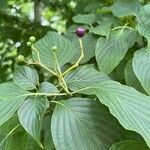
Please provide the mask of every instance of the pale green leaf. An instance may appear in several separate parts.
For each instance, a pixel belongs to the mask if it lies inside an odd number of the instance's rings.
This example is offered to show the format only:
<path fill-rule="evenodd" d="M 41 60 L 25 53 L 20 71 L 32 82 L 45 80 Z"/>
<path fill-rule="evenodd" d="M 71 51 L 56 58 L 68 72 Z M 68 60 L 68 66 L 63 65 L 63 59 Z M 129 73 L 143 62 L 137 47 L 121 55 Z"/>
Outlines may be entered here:
<path fill-rule="evenodd" d="M 75 16 L 72 18 L 75 23 L 83 24 L 87 24 L 90 25 L 94 23 L 96 18 L 95 14 L 89 13 L 91 14 L 79 14 Z"/>
<path fill-rule="evenodd" d="M 150 15 L 150 4 L 145 4 L 147 5 L 142 6 L 140 10 L 140 12 L 137 17 L 138 17 L 138 29 L 140 33 L 141 34 L 147 38 L 148 37 L 150 37 L 150 32 L 149 34 L 150 30 L 149 32 L 150 23 L 150 19 L 149 21 Z"/>
<path fill-rule="evenodd" d="M 81 63 L 85 63 L 91 59 L 95 54 L 95 47 L 97 40 L 97 38 L 89 34 L 86 34 L 82 39 L 83 48 L 84 52 L 84 56 L 80 63 L 83 64 Z M 79 38 L 75 35 L 71 34 L 65 35 L 66 39 L 67 38 L 75 45 L 76 49 L 75 48 L 76 55 L 72 58 L 70 62 L 73 63 L 75 63 L 79 58 L 81 54 L 81 50 L 79 42 Z"/>
<path fill-rule="evenodd" d="M 112 11 L 114 15 L 118 17 L 122 17 L 126 16 L 135 15 L 135 16 L 139 13 L 140 9 L 140 4 L 139 0 L 114 0 L 114 4 L 112 6 Z"/>
<path fill-rule="evenodd" d="M 104 13 L 100 14 L 102 13 L 100 12 L 101 13 L 97 15 L 97 23 L 100 24 L 104 24 L 109 25 L 109 24 L 113 26 L 114 27 L 121 25 L 120 24 L 119 20 L 117 19 L 119 18 L 117 18 L 111 14 L 107 13 L 109 14 L 102 14 Z M 103 6 L 101 9 L 97 10 L 97 12 L 98 14 L 100 10 L 101 11 L 103 11 Z M 104 10 L 105 11 L 107 9 L 109 9 L 110 12 L 110 7 L 105 7 Z"/>
<path fill-rule="evenodd" d="M 90 149 L 99 150 L 104 150 L 108 149 L 109 146 L 115 142 L 121 139 L 121 134 L 124 130 L 123 129 L 118 123 L 115 118 L 110 115 L 108 109 L 96 100 L 84 98 L 73 98 L 66 101 L 59 101 L 54 110 L 54 112 L 52 116 L 52 121 L 51 126 L 52 136 L 57 150 L 78 150 L 76 149 L 85 150 L 92 150 Z"/>
<path fill-rule="evenodd" d="M 102 23 L 95 27 L 96 28 L 91 28 L 90 31 L 91 32 L 97 35 L 108 36 L 111 28 L 111 24 L 106 22 L 102 22 Z"/>
<path fill-rule="evenodd" d="M 60 67 L 61 67 L 72 59 L 72 58 L 76 53 L 74 45 L 68 40 L 61 35 L 60 35 L 57 33 L 53 32 L 49 32 L 48 34 L 38 41 L 36 42 L 34 46 L 35 46 L 36 50 L 33 50 L 33 56 L 34 60 L 35 60 L 39 61 L 38 58 L 38 56 L 36 52 L 37 50 L 39 53 L 40 60 L 44 65 L 45 65 L 49 68 L 53 68 L 57 69 L 56 66 L 56 61 L 52 50 L 51 49 L 53 46 L 57 46 L 58 50 L 54 53 L 56 53 L 58 63 Z"/>
<path fill-rule="evenodd" d="M 124 73 L 125 75 L 125 80 L 127 85 L 133 87 L 140 92 L 145 93 L 145 92 L 139 81 L 135 75 L 134 71 L 133 70 L 132 63 L 132 59 L 130 60 L 129 61 L 126 65 Z"/>
<path fill-rule="evenodd" d="M 150 4 L 147 4 L 143 6 L 143 11 L 145 12 L 143 12 L 146 16 L 150 16 Z"/>
<path fill-rule="evenodd" d="M 127 33 L 121 30 L 117 31 L 110 32 L 110 36 L 108 40 L 106 38 L 102 37 L 99 38 L 97 42 L 95 56 L 96 54 L 96 60 L 100 71 L 104 72 L 106 74 L 110 74 L 113 70 L 120 62 L 124 57 L 127 51 L 128 51 L 128 47 L 129 47 L 128 43 L 126 39 Z"/>
<path fill-rule="evenodd" d="M 149 134 L 150 136 L 149 130 L 150 126 L 150 122 L 149 118 L 150 114 L 148 110 L 150 109 L 150 97 L 147 96 L 138 92 L 133 88 L 122 85 L 116 82 L 111 81 L 107 81 L 102 83 L 101 84 L 98 88 L 95 88 L 93 93 L 97 96 L 102 103 L 109 107 L 110 112 L 118 119 L 122 126 L 124 126 L 126 129 L 135 131 L 142 135 L 149 146 L 150 144 L 150 139 Z"/>
<path fill-rule="evenodd" d="M 150 19 L 149 21 L 150 13 L 150 4 L 147 4 L 141 7 L 140 15 L 137 17 L 139 17 L 139 21 L 143 21 L 143 23 L 147 24 L 145 25 L 150 24 Z"/>
<path fill-rule="evenodd" d="M 22 89 L 16 85 L 12 83 L 2 83 L 4 84 L 0 84 L 0 126 L 6 122 L 7 120 L 11 118 L 16 111 L 21 105 L 29 93 L 29 92 Z"/>
<path fill-rule="evenodd" d="M 126 40 L 128 44 L 128 48 L 131 48 L 134 44 L 140 40 L 140 35 L 136 30 L 132 29 L 128 30 L 124 30 L 126 33 Z"/>
<path fill-rule="evenodd" d="M 112 27 L 117 26 L 121 25 L 120 24 L 116 17 L 109 14 L 101 14 L 97 16 L 97 21 L 98 25 L 95 27 L 90 28 L 89 31 L 95 34 L 105 36 L 108 38 L 109 36 L 110 30 L 111 32 L 111 27 L 114 26 Z M 100 10 L 96 10 L 99 11 L 103 11 L 102 9 L 98 9 Z M 109 7 L 108 9 L 110 9 Z"/>
<path fill-rule="evenodd" d="M 143 22 L 139 22 L 138 25 L 138 30 L 141 35 L 148 39 L 150 39 L 150 24 L 146 24 Z"/>
<path fill-rule="evenodd" d="M 143 36 L 148 39 L 150 39 L 150 22 L 149 17 L 150 19 L 150 12 L 149 14 L 150 10 L 150 4 L 148 4 L 143 6 L 142 5 L 141 10 L 138 16 L 137 15 L 138 19 L 138 24 L 137 25 L 139 33 Z"/>
<path fill-rule="evenodd" d="M 69 88 L 71 88 L 71 90 L 75 91 L 80 90 L 84 88 L 89 88 L 89 84 L 91 88 L 92 87 L 100 83 L 100 82 L 110 80 L 109 77 L 105 76 L 102 72 L 98 72 L 97 70 L 92 67 L 88 65 L 86 66 L 82 66 L 78 68 L 74 71 L 73 72 L 68 74 L 65 78 L 67 85 L 69 85 Z M 91 94 L 90 92 L 86 92 L 87 94 Z"/>
<path fill-rule="evenodd" d="M 145 143 L 143 143 L 135 141 L 123 141 L 112 145 L 109 149 L 110 150 L 149 150 L 149 149 Z"/>
<path fill-rule="evenodd" d="M 22 67 L 17 67 L 15 70 L 13 79 L 14 83 L 21 87 L 22 88 L 26 89 L 27 90 L 31 90 L 35 89 L 37 84 L 38 84 L 39 80 L 38 74 L 37 73 L 35 69 L 32 69 L 26 66 L 20 66 Z"/>
<path fill-rule="evenodd" d="M 133 69 L 136 76 L 147 93 L 150 95 L 150 53 L 149 49 L 143 48 L 143 49 L 136 51 L 133 58 Z"/>
<path fill-rule="evenodd" d="M 126 86 L 114 81 L 108 80 L 103 80 L 101 79 L 105 77 L 100 72 L 99 74 L 102 78 L 99 77 L 99 83 L 98 79 L 97 75 L 92 74 L 91 76 L 94 81 L 94 77 L 97 78 L 97 82 L 98 84 L 91 84 L 91 80 L 88 81 L 90 74 L 87 79 L 83 76 L 86 76 L 87 72 L 91 73 L 91 69 L 87 69 L 86 74 L 83 73 L 85 72 L 80 71 L 80 75 L 76 74 L 76 70 L 69 75 L 68 74 L 68 78 L 66 77 L 68 87 L 72 89 L 73 91 L 80 90 L 80 93 L 89 94 L 95 94 L 104 105 L 108 106 L 111 113 L 112 114 L 117 118 L 122 126 L 129 130 L 132 130 L 141 134 L 149 146 L 150 146 L 150 130 L 149 132 L 150 124 L 150 97 L 147 96 L 138 92 L 134 88 Z M 81 87 L 82 89 L 86 88 L 86 91 L 81 91 Z M 86 84 L 83 83 L 86 79 Z M 77 72 L 79 72 L 78 68 Z M 98 70 L 97 73 L 98 74 Z"/>
<path fill-rule="evenodd" d="M 58 93 L 59 92 L 55 85 L 49 82 L 42 82 L 40 85 L 40 92 L 47 93 Z"/>
<path fill-rule="evenodd" d="M 49 103 L 48 101 L 45 97 L 41 97 L 38 96 L 34 97 L 28 97 L 24 102 L 20 108 L 19 107 L 18 114 L 19 120 L 22 125 L 27 132 L 36 140 L 39 145 L 41 145 L 40 140 L 40 135 L 42 124 L 42 120 L 45 113 L 49 106 Z"/>

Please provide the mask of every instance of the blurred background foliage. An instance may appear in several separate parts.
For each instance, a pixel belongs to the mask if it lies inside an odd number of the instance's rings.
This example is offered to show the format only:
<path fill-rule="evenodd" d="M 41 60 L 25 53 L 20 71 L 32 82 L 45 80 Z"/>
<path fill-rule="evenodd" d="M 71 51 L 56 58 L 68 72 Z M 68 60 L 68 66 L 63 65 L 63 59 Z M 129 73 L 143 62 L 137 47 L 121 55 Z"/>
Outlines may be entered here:
<path fill-rule="evenodd" d="M 30 36 L 33 35 L 38 39 L 44 36 L 47 32 L 52 30 L 56 30 L 60 32 L 64 32 L 66 29 L 66 19 L 71 17 L 73 13 L 72 8 L 73 7 L 74 7 L 75 2 L 70 5 L 69 1 L 65 1 L 65 2 L 59 0 L 53 1 L 55 0 L 7 0 L 9 1 L 4 0 L 0 0 L 0 83 L 12 79 L 12 73 L 17 60 L 16 61 L 17 56 L 21 54 L 22 55 L 26 57 L 30 54 L 30 48 L 26 44 Z"/>

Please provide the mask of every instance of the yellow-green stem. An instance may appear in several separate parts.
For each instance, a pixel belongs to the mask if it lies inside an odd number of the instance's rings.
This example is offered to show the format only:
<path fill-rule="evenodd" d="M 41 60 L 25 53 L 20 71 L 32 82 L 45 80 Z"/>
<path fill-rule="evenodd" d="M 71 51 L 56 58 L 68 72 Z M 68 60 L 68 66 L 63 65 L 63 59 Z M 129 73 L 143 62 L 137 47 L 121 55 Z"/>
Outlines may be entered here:
<path fill-rule="evenodd" d="M 47 67 L 42 63 L 40 57 L 39 52 L 33 45 L 32 48 L 37 54 L 38 60 L 39 61 L 35 63 L 38 65 L 39 65 L 54 75 L 57 76 L 57 74 L 53 71 Z"/>
<path fill-rule="evenodd" d="M 61 84 L 62 88 L 66 91 L 66 93 L 70 94 L 70 93 L 67 86 L 62 74 L 58 61 L 57 57 L 55 52 L 53 52 L 53 53 L 55 60 L 58 72 L 59 75 L 57 75 L 59 82 L 63 84 Z"/>
<path fill-rule="evenodd" d="M 82 60 L 84 56 L 84 53 L 82 41 L 79 37 L 80 50 L 81 48 L 81 54 L 79 58 L 75 64 L 68 69 L 63 73 L 63 76 L 67 74 L 69 72 L 75 68 L 79 66 L 80 61 Z"/>
<path fill-rule="evenodd" d="M 66 93 L 28 93 L 30 94 L 21 95 L 24 96 L 35 96 L 33 95 L 38 96 L 45 96 L 49 97 L 54 96 L 63 96 L 68 94 Z"/>

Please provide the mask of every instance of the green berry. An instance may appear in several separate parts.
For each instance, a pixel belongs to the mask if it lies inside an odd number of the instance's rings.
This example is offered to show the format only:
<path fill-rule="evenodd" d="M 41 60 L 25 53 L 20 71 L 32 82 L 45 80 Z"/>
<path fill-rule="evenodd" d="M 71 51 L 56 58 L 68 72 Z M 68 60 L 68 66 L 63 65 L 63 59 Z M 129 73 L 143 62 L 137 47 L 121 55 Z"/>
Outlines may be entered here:
<path fill-rule="evenodd" d="M 17 58 L 18 62 L 23 62 L 25 59 L 23 55 L 19 55 Z"/>
<path fill-rule="evenodd" d="M 28 41 L 27 44 L 27 46 L 32 46 L 32 42 Z"/>
<path fill-rule="evenodd" d="M 34 43 L 36 40 L 37 39 L 33 36 L 32 35 L 29 39 L 30 42 Z"/>
<path fill-rule="evenodd" d="M 77 4 L 73 1 L 70 1 L 68 5 L 70 7 L 68 8 L 74 9 L 75 8 Z"/>
<path fill-rule="evenodd" d="M 54 46 L 50 49 L 54 52 L 56 52 L 58 50 L 57 46 Z"/>

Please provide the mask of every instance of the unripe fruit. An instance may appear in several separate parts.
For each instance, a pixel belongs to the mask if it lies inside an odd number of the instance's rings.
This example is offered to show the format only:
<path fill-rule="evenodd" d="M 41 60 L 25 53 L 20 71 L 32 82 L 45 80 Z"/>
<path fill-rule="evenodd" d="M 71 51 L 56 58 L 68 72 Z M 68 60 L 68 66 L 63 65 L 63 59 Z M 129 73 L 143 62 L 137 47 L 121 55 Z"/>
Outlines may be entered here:
<path fill-rule="evenodd" d="M 76 35 L 80 38 L 82 38 L 85 34 L 86 30 L 82 27 L 78 27 L 76 30 Z"/>
<path fill-rule="evenodd" d="M 33 36 L 32 35 L 29 39 L 30 42 L 34 43 L 36 40 L 37 39 Z"/>
<path fill-rule="evenodd" d="M 27 46 L 32 46 L 32 42 L 28 41 L 27 44 Z"/>
<path fill-rule="evenodd" d="M 18 62 L 23 62 L 25 59 L 23 55 L 19 55 L 17 58 Z"/>
<path fill-rule="evenodd" d="M 71 7 L 72 11 L 76 6 L 77 5 L 74 1 L 70 1 L 68 5 L 70 9 Z"/>
<path fill-rule="evenodd" d="M 54 46 L 50 49 L 54 52 L 56 52 L 58 50 L 57 46 Z"/>

